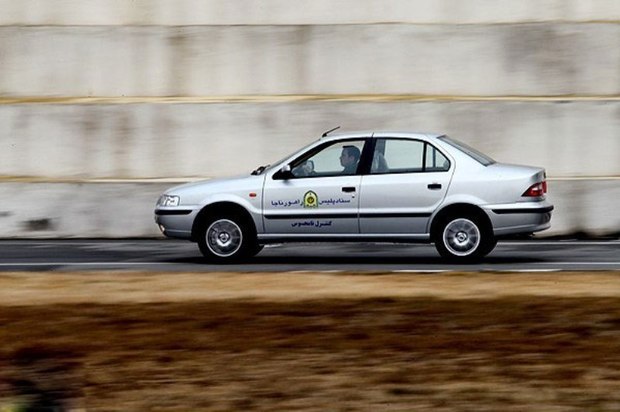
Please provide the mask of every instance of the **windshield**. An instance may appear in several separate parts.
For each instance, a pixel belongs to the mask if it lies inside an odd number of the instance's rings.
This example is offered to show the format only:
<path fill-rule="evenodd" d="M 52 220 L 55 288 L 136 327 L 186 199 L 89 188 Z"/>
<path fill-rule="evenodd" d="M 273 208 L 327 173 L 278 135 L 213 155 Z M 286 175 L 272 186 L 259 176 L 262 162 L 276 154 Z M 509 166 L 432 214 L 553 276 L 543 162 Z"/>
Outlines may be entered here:
<path fill-rule="evenodd" d="M 312 146 L 316 144 L 318 142 L 314 141 L 296 152 L 295 152 L 284 157 L 277 161 L 265 166 L 260 166 L 251 173 L 253 175 L 260 175 L 264 173 L 266 171 L 272 168 L 279 166 L 286 160 L 291 157 L 300 152 L 304 152 Z"/>
<path fill-rule="evenodd" d="M 438 138 L 444 142 L 456 148 L 462 152 L 466 154 L 483 165 L 486 166 L 496 163 L 495 160 L 473 148 L 457 140 L 451 138 L 447 136 L 442 136 Z"/>

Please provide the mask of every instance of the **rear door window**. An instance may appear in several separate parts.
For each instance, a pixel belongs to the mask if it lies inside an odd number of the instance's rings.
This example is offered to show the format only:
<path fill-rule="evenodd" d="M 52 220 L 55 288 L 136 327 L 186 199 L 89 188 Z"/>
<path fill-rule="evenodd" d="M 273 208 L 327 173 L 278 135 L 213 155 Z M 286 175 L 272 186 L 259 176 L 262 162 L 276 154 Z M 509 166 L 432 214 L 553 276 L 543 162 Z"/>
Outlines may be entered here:
<path fill-rule="evenodd" d="M 373 156 L 370 174 L 379 174 L 412 173 L 447 171 L 450 167 L 450 162 L 440 151 L 430 144 L 419 140 L 389 138 L 387 139 L 377 139 Z"/>

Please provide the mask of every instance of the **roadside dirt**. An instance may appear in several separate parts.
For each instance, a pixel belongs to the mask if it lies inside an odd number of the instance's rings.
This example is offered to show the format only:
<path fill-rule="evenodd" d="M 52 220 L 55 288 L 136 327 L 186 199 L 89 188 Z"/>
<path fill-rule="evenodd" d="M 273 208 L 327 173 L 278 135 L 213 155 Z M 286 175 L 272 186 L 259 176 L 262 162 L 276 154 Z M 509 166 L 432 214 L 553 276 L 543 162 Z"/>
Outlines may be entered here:
<path fill-rule="evenodd" d="M 377 411 L 524 411 L 614 411 L 620 409 L 620 277 L 618 273 L 486 274 L 237 274 L 49 273 L 13 273 L 0 275 L 0 410 L 10 412 L 37 406 L 57 406 L 62 410 L 127 411 L 222 411 L 226 410 Z"/>

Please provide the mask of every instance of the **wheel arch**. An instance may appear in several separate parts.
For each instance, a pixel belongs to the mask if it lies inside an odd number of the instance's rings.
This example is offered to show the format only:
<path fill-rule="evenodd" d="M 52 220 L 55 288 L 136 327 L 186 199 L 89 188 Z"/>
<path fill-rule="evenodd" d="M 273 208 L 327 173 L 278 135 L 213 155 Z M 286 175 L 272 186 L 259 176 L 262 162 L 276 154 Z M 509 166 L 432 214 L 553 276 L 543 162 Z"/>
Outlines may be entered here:
<path fill-rule="evenodd" d="M 233 215 L 240 216 L 252 231 L 255 233 L 257 229 L 253 218 L 249 211 L 244 207 L 237 203 L 229 201 L 219 201 L 207 205 L 203 207 L 194 220 L 192 225 L 191 238 L 192 241 L 196 242 L 198 238 L 199 229 L 208 218 L 212 216 L 223 215 Z"/>
<path fill-rule="evenodd" d="M 481 222 L 485 227 L 489 233 L 493 234 L 493 228 L 491 220 L 487 213 L 483 209 L 476 205 L 469 203 L 454 203 L 444 207 L 434 215 L 430 223 L 429 232 L 432 238 L 437 230 L 437 226 L 450 216 L 455 216 L 468 217 L 470 216 L 479 218 Z"/>

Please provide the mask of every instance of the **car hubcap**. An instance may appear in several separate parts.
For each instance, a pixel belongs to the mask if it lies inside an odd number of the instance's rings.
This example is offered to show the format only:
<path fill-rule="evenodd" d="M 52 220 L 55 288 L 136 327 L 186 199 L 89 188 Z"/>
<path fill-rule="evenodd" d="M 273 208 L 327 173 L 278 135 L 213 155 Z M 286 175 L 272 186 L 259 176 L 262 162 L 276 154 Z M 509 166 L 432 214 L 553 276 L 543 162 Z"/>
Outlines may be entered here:
<path fill-rule="evenodd" d="M 212 223 L 207 230 L 206 235 L 207 246 L 211 252 L 220 257 L 227 257 L 232 255 L 239 250 L 242 242 L 242 233 L 240 227 L 233 221 L 225 219 L 221 219 Z"/>
<path fill-rule="evenodd" d="M 478 247 L 480 243 L 480 233 L 479 229 L 475 223 L 467 219 L 461 218 L 450 222 L 446 227 L 443 234 L 443 240 L 446 247 L 451 253 L 457 256 L 467 256 L 474 252 Z"/>

